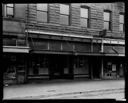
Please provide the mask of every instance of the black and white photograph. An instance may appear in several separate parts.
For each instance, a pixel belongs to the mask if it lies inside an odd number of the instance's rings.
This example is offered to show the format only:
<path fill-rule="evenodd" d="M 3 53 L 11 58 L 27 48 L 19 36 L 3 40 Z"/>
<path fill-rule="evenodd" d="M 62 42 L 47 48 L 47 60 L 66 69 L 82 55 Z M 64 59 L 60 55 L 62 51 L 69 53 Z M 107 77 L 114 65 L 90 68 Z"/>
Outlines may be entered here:
<path fill-rule="evenodd" d="M 2 3 L 2 34 L 3 64 L 3 100 L 53 100 L 57 99 L 61 100 L 72 99 L 113 99 L 118 100 L 125 101 L 125 74 L 126 70 L 125 51 L 125 2 L 112 2 L 110 3 Z"/>

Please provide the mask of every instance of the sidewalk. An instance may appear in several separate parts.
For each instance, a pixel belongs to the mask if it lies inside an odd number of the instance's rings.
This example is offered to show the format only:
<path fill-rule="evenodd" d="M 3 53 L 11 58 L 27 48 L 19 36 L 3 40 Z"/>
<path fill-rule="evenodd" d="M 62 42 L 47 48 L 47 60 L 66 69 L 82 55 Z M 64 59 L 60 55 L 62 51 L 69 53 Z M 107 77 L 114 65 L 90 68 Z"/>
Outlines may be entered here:
<path fill-rule="evenodd" d="M 121 80 L 53 80 L 45 82 L 39 83 L 33 83 L 18 85 L 14 85 L 6 87 L 3 88 L 3 99 L 18 99 L 39 97 L 37 96 L 45 97 L 55 95 L 59 95 L 71 93 L 77 93 L 93 91 L 106 90 L 124 89 L 124 81 L 123 79 Z"/>

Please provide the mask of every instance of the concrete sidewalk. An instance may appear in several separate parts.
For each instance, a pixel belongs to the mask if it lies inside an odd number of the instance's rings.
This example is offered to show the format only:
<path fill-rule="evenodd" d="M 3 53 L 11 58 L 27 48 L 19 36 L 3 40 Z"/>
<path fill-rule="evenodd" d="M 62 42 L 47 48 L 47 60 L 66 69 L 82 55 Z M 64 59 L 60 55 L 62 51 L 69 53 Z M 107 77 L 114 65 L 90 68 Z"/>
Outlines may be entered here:
<path fill-rule="evenodd" d="M 6 87 L 3 88 L 3 99 L 22 99 L 36 97 L 40 96 L 43 97 L 65 94 L 72 93 L 79 93 L 92 91 L 107 90 L 124 89 L 124 83 L 125 83 L 123 79 L 121 80 L 52 80 L 47 82 L 37 83 L 32 83 L 21 85 L 14 85 Z"/>

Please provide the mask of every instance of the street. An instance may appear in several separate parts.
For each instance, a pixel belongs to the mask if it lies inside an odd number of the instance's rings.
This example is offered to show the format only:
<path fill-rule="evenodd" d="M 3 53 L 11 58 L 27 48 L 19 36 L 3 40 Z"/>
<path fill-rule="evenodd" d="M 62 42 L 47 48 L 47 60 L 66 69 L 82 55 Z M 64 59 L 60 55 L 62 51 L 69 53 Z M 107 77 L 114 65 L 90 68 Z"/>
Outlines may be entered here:
<path fill-rule="evenodd" d="M 35 83 L 20 85 L 16 85 L 12 86 L 4 87 L 4 96 L 3 96 L 5 100 L 8 99 L 88 99 L 103 98 L 107 99 L 107 98 L 123 100 L 124 98 L 124 80 L 92 80 L 88 81 L 82 80 L 64 80 L 66 81 L 58 80 L 41 83 Z"/>
<path fill-rule="evenodd" d="M 112 89 L 114 90 L 104 90 L 98 91 L 86 92 L 74 93 L 61 95 L 51 96 L 43 98 L 45 97 L 38 97 L 32 99 L 108 99 L 106 98 L 110 99 L 123 100 L 124 98 L 124 89 L 114 89 L 116 90 Z"/>

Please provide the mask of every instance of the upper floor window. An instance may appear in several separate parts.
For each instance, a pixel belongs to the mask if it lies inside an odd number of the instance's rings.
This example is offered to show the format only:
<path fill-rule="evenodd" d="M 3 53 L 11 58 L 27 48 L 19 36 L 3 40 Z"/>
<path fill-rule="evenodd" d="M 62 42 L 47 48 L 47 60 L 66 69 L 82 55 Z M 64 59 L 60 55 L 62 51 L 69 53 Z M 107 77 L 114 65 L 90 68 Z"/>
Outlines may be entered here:
<path fill-rule="evenodd" d="M 119 16 L 119 29 L 120 31 L 124 31 L 124 16 L 125 15 L 121 14 Z"/>
<path fill-rule="evenodd" d="M 37 4 L 37 21 L 42 22 L 48 22 L 48 4 Z"/>
<path fill-rule="evenodd" d="M 14 4 L 6 4 L 4 9 L 5 15 L 5 16 L 10 17 L 14 17 Z"/>
<path fill-rule="evenodd" d="M 60 23 L 65 25 L 69 25 L 69 5 L 67 4 L 60 4 Z"/>
<path fill-rule="evenodd" d="M 111 30 L 111 12 L 109 11 L 104 11 L 104 29 L 109 30 Z"/>
<path fill-rule="evenodd" d="M 85 27 L 89 27 L 89 9 L 87 8 L 81 7 L 80 11 L 80 15 L 81 19 L 80 17 L 80 22 L 81 26 Z"/>

